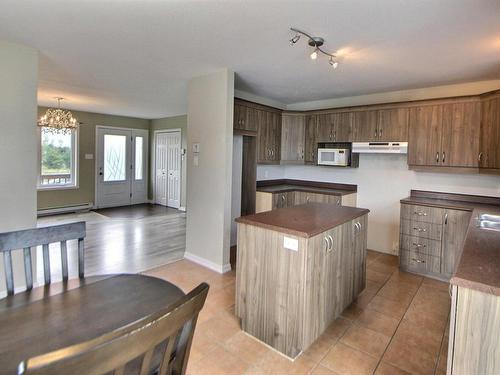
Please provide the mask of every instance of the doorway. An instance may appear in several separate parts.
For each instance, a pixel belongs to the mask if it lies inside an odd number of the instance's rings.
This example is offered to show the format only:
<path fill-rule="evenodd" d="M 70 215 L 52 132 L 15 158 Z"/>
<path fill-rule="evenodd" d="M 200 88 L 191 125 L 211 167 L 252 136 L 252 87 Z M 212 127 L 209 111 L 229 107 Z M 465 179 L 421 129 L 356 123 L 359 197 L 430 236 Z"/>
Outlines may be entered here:
<path fill-rule="evenodd" d="M 154 202 L 161 205 L 179 209 L 181 200 L 181 131 L 177 129 L 173 130 L 159 131 L 155 131 L 154 149 L 155 147 L 154 158 Z"/>
<path fill-rule="evenodd" d="M 148 140 L 148 130 L 137 129 L 111 128 L 96 126 L 96 208 L 123 206 L 147 202 Z"/>

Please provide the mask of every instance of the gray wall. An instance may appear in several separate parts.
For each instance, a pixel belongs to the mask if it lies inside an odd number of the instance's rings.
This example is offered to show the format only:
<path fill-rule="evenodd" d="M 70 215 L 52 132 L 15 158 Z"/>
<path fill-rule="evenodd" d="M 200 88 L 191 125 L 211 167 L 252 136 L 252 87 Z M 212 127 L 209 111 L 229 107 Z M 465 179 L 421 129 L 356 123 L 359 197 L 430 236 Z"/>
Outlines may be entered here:
<path fill-rule="evenodd" d="M 187 150 L 187 115 L 179 116 L 150 120 L 150 161 L 149 165 L 151 166 L 149 192 L 149 199 L 153 199 L 153 187 L 154 171 L 152 170 L 154 163 L 154 132 L 158 130 L 181 129 L 181 147 Z M 187 169 L 186 156 L 184 156 L 181 162 L 181 207 L 186 207 L 186 197 L 187 175 Z"/>
<path fill-rule="evenodd" d="M 230 270 L 229 259 L 230 227 L 231 211 L 231 172 L 233 139 L 232 134 L 234 91 L 234 73 L 226 69 L 207 76 L 192 79 L 188 86 L 188 126 L 187 205 L 189 210 L 187 219 L 186 257 L 203 264 L 219 272 Z M 192 149 L 194 143 L 200 143 L 200 148 L 198 165 L 195 165 L 195 156 Z"/>

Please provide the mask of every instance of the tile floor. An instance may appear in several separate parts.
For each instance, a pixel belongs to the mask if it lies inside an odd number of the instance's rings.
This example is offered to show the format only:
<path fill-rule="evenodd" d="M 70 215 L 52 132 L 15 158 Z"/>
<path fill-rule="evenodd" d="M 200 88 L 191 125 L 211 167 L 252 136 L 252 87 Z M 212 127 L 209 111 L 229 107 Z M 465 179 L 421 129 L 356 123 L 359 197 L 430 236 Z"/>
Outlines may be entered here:
<path fill-rule="evenodd" d="M 187 291 L 206 280 L 211 287 L 206 304 L 200 315 L 193 342 L 187 373 L 191 375 L 226 374 L 311 374 L 315 375 L 374 374 L 445 374 L 448 336 L 448 321 L 450 306 L 448 284 L 399 271 L 396 257 L 368 250 L 367 263 L 367 287 L 354 303 L 344 312 L 310 348 L 293 362 L 242 332 L 234 313 L 235 272 L 220 275 L 188 261 L 184 260 L 146 272 L 146 274 L 166 279 Z"/>

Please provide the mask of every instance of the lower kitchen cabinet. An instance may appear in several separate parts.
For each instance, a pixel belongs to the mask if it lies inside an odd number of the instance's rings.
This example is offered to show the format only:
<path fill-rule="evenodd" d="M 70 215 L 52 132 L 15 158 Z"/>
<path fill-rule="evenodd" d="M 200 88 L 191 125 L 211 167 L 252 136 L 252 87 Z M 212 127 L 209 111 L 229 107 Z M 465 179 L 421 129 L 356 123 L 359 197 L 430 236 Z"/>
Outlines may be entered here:
<path fill-rule="evenodd" d="M 451 285 L 452 299 L 451 304 L 450 327 L 448 350 L 447 375 L 468 375 L 472 374 L 491 375 L 500 374 L 500 341 L 499 337 L 500 327 L 500 296 L 456 285 Z"/>
<path fill-rule="evenodd" d="M 278 193 L 272 194 L 272 209 L 276 209 L 281 208 L 290 207 L 294 205 L 295 196 L 296 192 L 290 191 L 292 192 L 288 192 Z"/>
<path fill-rule="evenodd" d="M 292 191 L 276 193 L 263 192 L 257 191 L 256 196 L 256 213 L 303 204 L 312 202 L 334 204 L 345 206 L 356 207 L 357 199 L 356 193 L 342 195 L 326 194 L 313 193 L 301 191 Z"/>
<path fill-rule="evenodd" d="M 468 225 L 471 215 L 470 211 L 416 205 L 412 204 L 401 204 L 400 235 L 400 266 L 403 270 L 448 281 L 453 273 L 461 253 Z"/>

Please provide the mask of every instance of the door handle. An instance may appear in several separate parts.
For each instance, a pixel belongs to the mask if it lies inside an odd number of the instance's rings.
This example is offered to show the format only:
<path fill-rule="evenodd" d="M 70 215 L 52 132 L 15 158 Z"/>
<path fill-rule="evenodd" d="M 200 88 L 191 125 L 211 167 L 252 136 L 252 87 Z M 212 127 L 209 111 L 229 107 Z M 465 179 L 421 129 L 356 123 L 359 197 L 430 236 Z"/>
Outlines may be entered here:
<path fill-rule="evenodd" d="M 331 235 L 328 235 L 329 243 L 330 243 L 329 250 L 329 251 L 333 251 L 333 239 Z"/>
<path fill-rule="evenodd" d="M 325 246 L 324 250 L 327 251 L 328 251 L 329 247 L 329 241 L 327 237 L 325 236 L 324 238 Z"/>
<path fill-rule="evenodd" d="M 439 163 L 439 152 L 436 152 L 436 163 Z"/>
<path fill-rule="evenodd" d="M 478 162 L 481 163 L 482 161 L 483 152 L 480 152 L 478 155 Z"/>
<path fill-rule="evenodd" d="M 443 152 L 442 155 L 442 161 L 444 164 L 445 160 L 445 152 Z"/>

